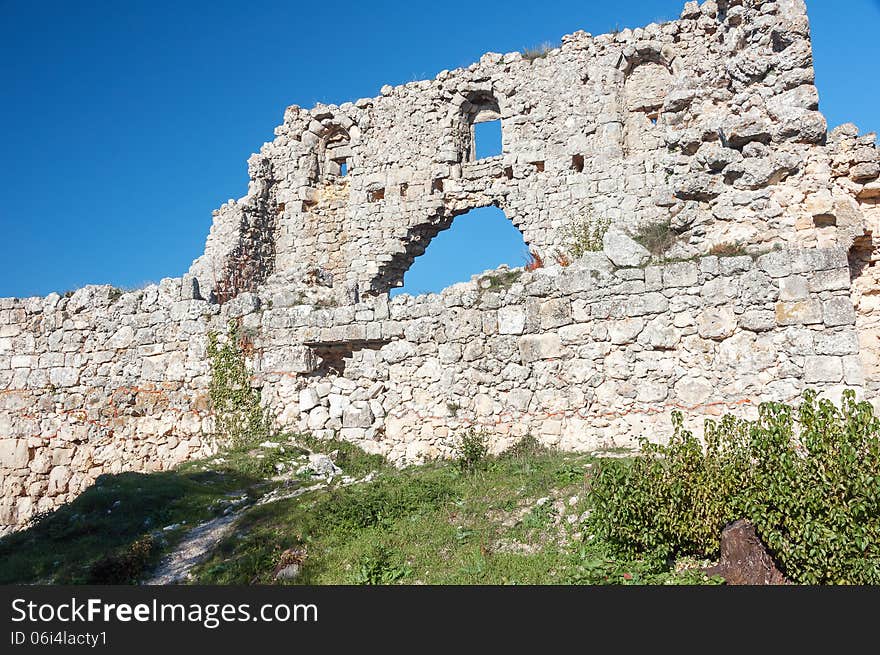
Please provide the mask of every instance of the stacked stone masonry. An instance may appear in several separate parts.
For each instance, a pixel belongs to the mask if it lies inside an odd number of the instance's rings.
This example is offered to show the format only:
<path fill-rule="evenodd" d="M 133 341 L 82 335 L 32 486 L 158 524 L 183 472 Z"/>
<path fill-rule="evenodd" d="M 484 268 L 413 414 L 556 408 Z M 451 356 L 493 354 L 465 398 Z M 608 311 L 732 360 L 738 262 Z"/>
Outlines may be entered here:
<path fill-rule="evenodd" d="M 875 137 L 847 124 L 829 132 L 818 107 L 806 10 L 801 0 L 688 2 L 679 20 L 595 37 L 578 31 L 538 58 L 490 53 L 468 68 L 441 72 L 432 80 L 383 87 L 379 96 L 350 103 L 288 108 L 274 138 L 249 159 L 249 193 L 217 209 L 204 252 L 185 275 L 132 293 L 92 285 L 65 297 L 0 299 L 0 531 L 73 498 L 102 473 L 166 468 L 213 449 L 206 336 L 236 318 L 253 338 L 254 381 L 279 428 L 340 436 L 402 464 L 450 454 L 457 434 L 473 426 L 488 433 L 497 451 L 526 434 L 568 449 L 635 445 L 639 436 L 661 439 L 669 434 L 669 409 L 686 408 L 693 424 L 728 411 L 751 417 L 762 400 L 793 400 L 808 386 L 835 397 L 848 387 L 874 402 L 880 382 L 880 277 L 873 237 L 880 215 L 880 156 Z M 544 262 L 575 260 L 533 271 L 500 269 L 433 295 L 388 297 L 413 262 L 456 216 L 490 204 L 501 208 Z M 669 222 L 676 242 L 659 263 L 626 236 L 658 220 Z M 501 118 L 503 154 L 475 160 L 474 123 Z M 603 252 L 572 258 L 571 230 L 610 221 Z M 718 258 L 709 254 L 724 244 L 738 244 L 748 255 Z"/>

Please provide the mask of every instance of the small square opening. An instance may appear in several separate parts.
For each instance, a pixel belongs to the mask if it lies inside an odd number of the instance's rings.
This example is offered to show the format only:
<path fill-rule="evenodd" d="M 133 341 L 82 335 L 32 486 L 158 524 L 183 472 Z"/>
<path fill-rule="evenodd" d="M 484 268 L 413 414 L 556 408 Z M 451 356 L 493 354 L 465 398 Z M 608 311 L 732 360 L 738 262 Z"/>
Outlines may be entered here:
<path fill-rule="evenodd" d="M 498 156 L 502 154 L 502 140 L 501 119 L 487 121 L 473 124 L 476 159 Z"/>
<path fill-rule="evenodd" d="M 584 155 L 574 155 L 572 158 L 571 169 L 577 172 L 583 172 L 584 168 Z"/>

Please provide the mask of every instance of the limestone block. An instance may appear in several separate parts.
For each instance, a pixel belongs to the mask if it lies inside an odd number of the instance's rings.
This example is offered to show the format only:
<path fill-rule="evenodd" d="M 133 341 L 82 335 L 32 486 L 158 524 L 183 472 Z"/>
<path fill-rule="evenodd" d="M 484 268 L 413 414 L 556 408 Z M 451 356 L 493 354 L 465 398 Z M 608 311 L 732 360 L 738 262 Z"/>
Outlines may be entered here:
<path fill-rule="evenodd" d="M 550 333 L 539 335 L 528 335 L 524 336 L 519 339 L 519 349 L 522 363 L 528 363 L 544 359 L 559 358 L 562 354 L 562 345 L 559 335 L 554 333 Z"/>
<path fill-rule="evenodd" d="M 763 332 L 771 330 L 776 327 L 776 315 L 773 311 L 767 310 L 763 310 L 751 309 L 744 312 L 740 317 L 739 324 L 743 329 L 755 332 Z"/>
<path fill-rule="evenodd" d="M 638 336 L 638 342 L 643 344 L 651 348 L 661 350 L 669 350 L 674 348 L 679 342 L 681 338 L 681 331 L 673 325 L 664 317 L 658 317 L 647 323 L 644 329 Z"/>
<path fill-rule="evenodd" d="M 28 466 L 30 456 L 26 439 L 0 439 L 0 468 L 15 469 L 22 469 Z"/>
<path fill-rule="evenodd" d="M 612 344 L 620 345 L 632 343 L 645 327 L 645 320 L 636 318 L 631 318 L 622 320 L 609 322 L 607 326 L 609 337 Z"/>
<path fill-rule="evenodd" d="M 674 392 L 676 397 L 684 404 L 691 407 L 699 405 L 707 401 L 711 395 L 713 390 L 713 386 L 706 378 L 699 376 L 694 377 L 685 377 L 678 380 L 674 386 Z"/>
<path fill-rule="evenodd" d="M 311 410 L 309 414 L 307 423 L 310 430 L 317 430 L 322 429 L 330 418 L 330 415 L 328 409 L 322 406 L 318 406 Z"/>
<path fill-rule="evenodd" d="M 814 324 L 823 322 L 823 309 L 821 301 L 815 300 L 810 300 L 791 302 L 777 302 L 775 311 L 777 324 L 781 326 Z"/>
<path fill-rule="evenodd" d="M 227 302 L 223 306 L 224 311 L 229 318 L 237 318 L 258 311 L 261 304 L 260 298 L 255 293 L 247 292 L 243 292 Z"/>
<path fill-rule="evenodd" d="M 839 296 L 823 302 L 823 312 L 824 322 L 826 326 L 830 327 L 855 324 L 856 320 L 855 312 L 850 298 L 845 296 Z"/>
<path fill-rule="evenodd" d="M 664 287 L 689 287 L 697 284 L 699 270 L 697 266 L 694 262 L 677 262 L 679 263 L 668 264 L 662 267 L 662 278 Z"/>
<path fill-rule="evenodd" d="M 669 307 L 669 301 L 662 293 L 654 292 L 647 293 L 630 298 L 626 305 L 625 310 L 627 316 L 632 317 L 643 316 L 649 314 L 655 314 L 665 312 Z"/>
<path fill-rule="evenodd" d="M 793 275 L 779 280 L 779 301 L 795 301 L 806 300 L 809 298 L 810 292 L 808 281 L 804 276 L 798 275 Z"/>
<path fill-rule="evenodd" d="M 367 428 L 372 425 L 374 418 L 369 402 L 365 401 L 356 401 L 344 410 L 342 416 L 342 422 L 343 428 Z"/>
<path fill-rule="evenodd" d="M 650 252 L 619 229 L 613 227 L 608 229 L 603 237 L 603 253 L 617 266 L 637 267 L 646 264 L 650 258 Z"/>
<path fill-rule="evenodd" d="M 841 358 L 834 356 L 807 356 L 805 360 L 804 369 L 804 381 L 807 383 L 833 383 L 840 382 L 843 377 L 843 367 Z"/>
<path fill-rule="evenodd" d="M 319 405 L 320 399 L 315 388 L 308 387 L 301 390 L 299 394 L 299 412 L 307 413 L 315 407 Z"/>
<path fill-rule="evenodd" d="M 819 355 L 836 355 L 841 356 L 859 353 L 859 343 L 857 334 L 853 331 L 846 331 L 844 332 L 822 332 L 817 334 L 815 338 L 815 352 Z"/>
<path fill-rule="evenodd" d="M 567 298 L 551 299 L 542 303 L 539 311 L 541 329 L 544 330 L 570 324 L 571 322 L 571 303 Z"/>
<path fill-rule="evenodd" d="M 520 306 L 507 306 L 499 308 L 498 313 L 498 334 L 521 335 L 525 327 L 526 317 L 524 308 Z"/>
<path fill-rule="evenodd" d="M 701 337 L 711 339 L 718 340 L 726 338 L 733 334 L 737 326 L 737 319 L 732 310 L 726 307 L 704 309 L 697 318 L 698 333 Z"/>

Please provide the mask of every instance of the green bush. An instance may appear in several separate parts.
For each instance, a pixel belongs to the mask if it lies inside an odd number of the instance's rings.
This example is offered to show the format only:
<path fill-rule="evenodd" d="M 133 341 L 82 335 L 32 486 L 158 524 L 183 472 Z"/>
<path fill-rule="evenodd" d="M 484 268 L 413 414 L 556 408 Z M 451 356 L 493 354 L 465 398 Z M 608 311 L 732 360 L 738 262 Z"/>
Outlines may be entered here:
<path fill-rule="evenodd" d="M 217 333 L 209 331 L 207 351 L 211 372 L 209 392 L 216 425 L 216 433 L 224 446 L 239 447 L 253 445 L 269 437 L 272 432 L 272 419 L 268 411 L 261 406 L 260 391 L 251 386 L 251 374 L 246 363 L 246 356 L 253 353 L 253 344 L 251 336 L 241 329 L 240 323 L 232 319 L 228 324 L 227 334 L 223 343 Z"/>
<path fill-rule="evenodd" d="M 157 549 L 157 545 L 151 535 L 145 535 L 117 553 L 106 555 L 90 566 L 88 584 L 136 584 L 143 575 L 146 568 Z"/>
<path fill-rule="evenodd" d="M 469 430 L 461 436 L 456 449 L 457 461 L 461 470 L 467 472 L 474 471 L 480 468 L 485 462 L 488 452 L 488 442 L 486 436 L 473 430 Z"/>
<path fill-rule="evenodd" d="M 385 545 L 375 545 L 359 559 L 357 568 L 352 579 L 353 584 L 362 585 L 386 585 L 391 584 L 411 575 L 412 571 L 411 567 Z"/>
<path fill-rule="evenodd" d="M 880 422 L 867 402 L 856 402 L 854 392 L 845 391 L 841 408 L 807 390 L 798 409 L 781 403 L 762 403 L 756 422 L 726 416 L 719 422 L 707 420 L 704 445 L 682 426 L 682 414 L 673 411 L 674 434 L 668 445 L 644 444 L 644 455 L 632 461 L 610 460 L 603 463 L 592 484 L 595 509 L 592 518 L 594 529 L 624 555 L 663 559 L 685 554 L 716 556 L 722 527 L 734 519 L 749 518 L 787 576 L 800 583 L 880 584 Z"/>
<path fill-rule="evenodd" d="M 586 217 L 577 219 L 569 223 L 564 230 L 563 235 L 573 257 L 578 259 L 589 252 L 601 251 L 603 247 L 603 239 L 605 234 L 610 226 L 610 219 L 601 217 Z"/>

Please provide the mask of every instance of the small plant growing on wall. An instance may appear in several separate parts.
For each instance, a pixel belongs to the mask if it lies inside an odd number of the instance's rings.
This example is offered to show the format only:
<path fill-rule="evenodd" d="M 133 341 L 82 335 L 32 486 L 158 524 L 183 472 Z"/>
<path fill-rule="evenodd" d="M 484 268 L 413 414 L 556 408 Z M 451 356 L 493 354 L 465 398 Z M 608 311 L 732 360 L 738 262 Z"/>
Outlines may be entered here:
<path fill-rule="evenodd" d="M 589 252 L 601 251 L 603 247 L 603 238 L 610 225 L 610 219 L 606 218 L 584 217 L 572 221 L 565 230 L 564 235 L 572 256 L 578 258 Z"/>
<path fill-rule="evenodd" d="M 533 271 L 544 267 L 544 263 L 543 259 L 539 253 L 529 250 L 527 254 L 525 268 L 526 271 Z"/>
<path fill-rule="evenodd" d="M 207 350 L 211 371 L 209 394 L 215 418 L 215 434 L 224 444 L 233 447 L 250 445 L 266 438 L 271 432 L 271 418 L 267 410 L 260 405 L 260 392 L 251 386 L 245 351 L 253 352 L 251 336 L 244 332 L 237 321 L 233 320 L 228 323 L 227 333 L 222 341 L 216 332 L 209 332 Z"/>
<path fill-rule="evenodd" d="M 677 239 L 677 234 L 672 227 L 670 220 L 666 219 L 649 223 L 643 224 L 636 229 L 632 236 L 634 240 L 643 246 L 655 257 L 660 257 L 674 245 Z"/>
<path fill-rule="evenodd" d="M 549 42 L 545 42 L 537 46 L 524 48 L 521 53 L 523 58 L 527 61 L 531 62 L 537 59 L 546 57 L 555 46 Z"/>

